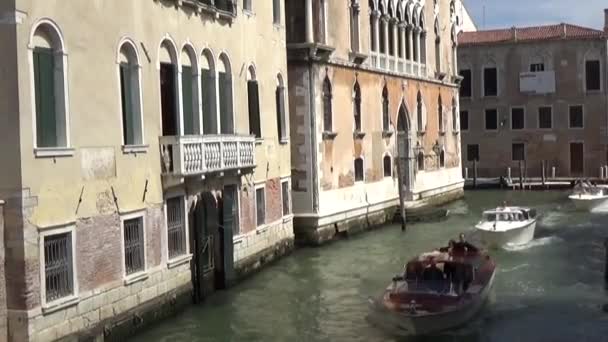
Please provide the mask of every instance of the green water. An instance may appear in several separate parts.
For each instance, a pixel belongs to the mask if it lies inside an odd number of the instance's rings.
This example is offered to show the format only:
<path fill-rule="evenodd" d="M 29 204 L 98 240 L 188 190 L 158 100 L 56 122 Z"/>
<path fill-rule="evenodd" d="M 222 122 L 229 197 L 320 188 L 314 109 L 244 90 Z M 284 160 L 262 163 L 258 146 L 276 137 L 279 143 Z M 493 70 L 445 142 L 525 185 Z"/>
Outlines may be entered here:
<path fill-rule="evenodd" d="M 450 219 L 440 223 L 411 225 L 404 235 L 397 226 L 389 226 L 320 248 L 299 250 L 230 290 L 219 293 L 200 306 L 193 306 L 176 318 L 166 321 L 136 337 L 133 341 L 399 341 L 465 342 L 490 341 L 578 342 L 589 341 L 608 341 L 608 314 L 602 313 L 601 306 L 608 302 L 603 283 L 604 255 L 603 239 L 608 236 L 608 216 L 575 212 L 563 192 L 514 192 L 481 191 L 467 193 L 466 198 L 448 206 L 451 211 Z M 421 338 L 394 337 L 368 324 L 365 318 L 369 311 L 366 298 L 379 295 L 394 274 L 400 271 L 405 261 L 416 254 L 445 243 L 461 231 L 470 232 L 470 239 L 474 241 L 473 225 L 479 220 L 482 210 L 501 204 L 504 199 L 514 205 L 528 205 L 536 207 L 541 215 L 533 242 L 523 248 L 493 252 L 499 268 L 492 298 L 478 318 L 463 328 Z"/>

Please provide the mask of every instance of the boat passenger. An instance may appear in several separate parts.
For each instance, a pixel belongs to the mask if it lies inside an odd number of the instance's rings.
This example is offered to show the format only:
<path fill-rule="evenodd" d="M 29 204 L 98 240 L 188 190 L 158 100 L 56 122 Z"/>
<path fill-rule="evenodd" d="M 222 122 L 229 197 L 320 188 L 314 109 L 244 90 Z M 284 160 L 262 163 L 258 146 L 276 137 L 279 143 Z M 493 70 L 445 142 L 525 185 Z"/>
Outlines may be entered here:
<path fill-rule="evenodd" d="M 435 291 L 439 291 L 443 290 L 444 282 L 444 273 L 437 267 L 436 263 L 435 258 L 430 258 L 430 265 L 423 270 L 422 277 L 423 281 L 427 284 L 430 289 Z"/>
<path fill-rule="evenodd" d="M 478 252 L 478 248 L 466 241 L 465 236 L 462 232 L 459 237 L 459 241 L 455 243 L 453 250 L 453 254 L 459 256 L 463 256 L 469 253 L 474 253 Z"/>

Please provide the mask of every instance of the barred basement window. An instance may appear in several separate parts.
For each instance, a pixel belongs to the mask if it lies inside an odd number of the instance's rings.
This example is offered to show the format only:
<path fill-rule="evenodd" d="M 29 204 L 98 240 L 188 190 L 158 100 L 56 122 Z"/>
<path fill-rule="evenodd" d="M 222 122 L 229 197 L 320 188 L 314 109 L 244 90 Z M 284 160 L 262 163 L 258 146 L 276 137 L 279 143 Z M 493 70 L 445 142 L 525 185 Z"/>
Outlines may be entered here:
<path fill-rule="evenodd" d="M 125 269 L 126 276 L 128 275 L 145 270 L 144 251 L 145 245 L 143 229 L 143 216 L 131 219 L 125 220 L 123 222 L 124 237 Z"/>
<path fill-rule="evenodd" d="M 473 144 L 471 145 L 467 145 L 467 161 L 471 162 L 474 161 L 478 161 L 480 160 L 479 155 L 479 145 L 477 144 Z"/>
<path fill-rule="evenodd" d="M 261 188 L 256 189 L 256 223 L 258 227 L 263 225 L 266 222 L 265 217 L 266 206 L 265 197 L 265 190 L 263 187 Z"/>
<path fill-rule="evenodd" d="M 383 165 L 384 177 L 391 177 L 392 175 L 392 161 L 390 156 L 388 155 L 386 155 L 383 159 Z"/>
<path fill-rule="evenodd" d="M 285 181 L 281 183 L 282 198 L 282 202 L 283 216 L 289 215 L 291 212 L 289 184 L 289 181 Z"/>
<path fill-rule="evenodd" d="M 168 243 L 168 249 L 169 259 L 172 259 L 181 255 L 186 254 L 185 217 L 184 219 L 183 198 L 181 197 L 166 199 L 167 215 Z"/>
<path fill-rule="evenodd" d="M 72 232 L 65 233 L 44 237 L 45 288 L 46 301 L 51 302 L 74 294 L 74 285 L 72 245 Z"/>

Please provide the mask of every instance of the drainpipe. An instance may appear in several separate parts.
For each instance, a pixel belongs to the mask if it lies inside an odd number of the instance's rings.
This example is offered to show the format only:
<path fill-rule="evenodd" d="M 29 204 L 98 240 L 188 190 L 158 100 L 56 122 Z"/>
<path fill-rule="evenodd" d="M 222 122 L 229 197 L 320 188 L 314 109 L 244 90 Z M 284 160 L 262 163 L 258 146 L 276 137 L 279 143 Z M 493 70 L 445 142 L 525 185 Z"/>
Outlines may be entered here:
<path fill-rule="evenodd" d="M 315 77 L 313 69 L 313 60 L 309 55 L 308 65 L 309 87 L 309 113 L 310 117 L 311 139 L 311 169 L 312 191 L 312 203 L 313 213 L 319 213 L 319 191 L 318 186 L 317 141 L 316 116 L 315 95 Z"/>

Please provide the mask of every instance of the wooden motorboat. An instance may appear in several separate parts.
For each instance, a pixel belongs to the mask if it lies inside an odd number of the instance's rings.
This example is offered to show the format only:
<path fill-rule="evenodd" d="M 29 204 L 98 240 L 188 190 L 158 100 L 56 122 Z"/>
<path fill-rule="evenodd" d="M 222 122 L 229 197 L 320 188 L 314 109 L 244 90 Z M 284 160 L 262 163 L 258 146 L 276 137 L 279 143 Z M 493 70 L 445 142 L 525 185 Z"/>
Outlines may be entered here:
<path fill-rule="evenodd" d="M 604 210 L 608 209 L 608 189 L 606 188 L 596 186 L 588 182 L 583 181 L 579 181 L 575 186 L 571 195 L 569 195 L 569 199 L 574 203 L 576 209 L 583 211 Z"/>
<path fill-rule="evenodd" d="M 522 207 L 509 207 L 505 206 L 490 210 L 484 211 L 482 221 L 477 224 L 475 228 L 479 232 L 482 242 L 488 247 L 502 247 L 508 245 L 523 245 L 529 243 L 534 237 L 535 229 L 537 221 L 536 212 L 534 209 Z"/>
<path fill-rule="evenodd" d="M 395 277 L 386 289 L 382 297 L 376 300 L 369 299 L 373 309 L 368 318 L 371 323 L 399 335 L 425 335 L 461 326 L 467 323 L 481 310 L 489 295 L 494 281 L 496 266 L 490 256 L 484 253 L 477 252 L 464 256 L 452 256 L 447 253 L 434 252 L 425 254 L 407 263 L 405 275 Z M 426 280 L 422 277 L 425 271 L 423 271 L 434 263 L 446 275 L 445 279 L 435 280 Z"/>

